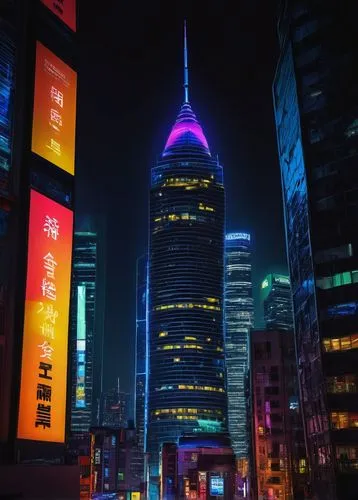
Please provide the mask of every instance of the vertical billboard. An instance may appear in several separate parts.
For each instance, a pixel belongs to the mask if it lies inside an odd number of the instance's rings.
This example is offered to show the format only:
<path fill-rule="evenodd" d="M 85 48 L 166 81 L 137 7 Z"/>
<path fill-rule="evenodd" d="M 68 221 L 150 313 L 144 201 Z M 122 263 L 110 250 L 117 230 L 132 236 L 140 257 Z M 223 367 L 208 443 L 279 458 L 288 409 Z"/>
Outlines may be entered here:
<path fill-rule="evenodd" d="M 77 73 L 38 41 L 36 47 L 36 57 L 34 103 L 32 131 L 32 151 L 74 176 L 75 150 L 76 106 Z"/>
<path fill-rule="evenodd" d="M 67 26 L 75 32 L 76 30 L 76 0 L 41 0 L 43 4 L 65 23 Z"/>
<path fill-rule="evenodd" d="M 64 443 L 65 432 L 68 332 L 72 246 L 73 212 L 32 189 L 31 191 L 28 242 L 27 277 L 25 307 L 20 396 L 17 438 L 23 439 Z"/>

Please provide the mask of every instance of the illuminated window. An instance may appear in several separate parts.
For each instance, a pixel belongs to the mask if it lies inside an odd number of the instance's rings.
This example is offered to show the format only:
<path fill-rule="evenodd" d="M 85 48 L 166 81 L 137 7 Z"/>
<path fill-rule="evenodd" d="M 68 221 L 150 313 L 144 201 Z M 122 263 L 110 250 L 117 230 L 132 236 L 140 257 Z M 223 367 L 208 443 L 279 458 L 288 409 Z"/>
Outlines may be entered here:
<path fill-rule="evenodd" d="M 345 393 L 349 392 L 356 393 L 357 391 L 357 375 L 343 375 L 341 376 L 337 376 L 327 377 L 326 382 L 327 380 L 327 389 L 328 393 Z"/>
<path fill-rule="evenodd" d="M 159 332 L 158 336 L 160 337 L 164 337 L 168 336 L 168 332 L 164 331 L 160 332 Z"/>
<path fill-rule="evenodd" d="M 262 426 L 258 426 L 258 434 L 260 435 L 264 435 L 264 427 Z"/>
<path fill-rule="evenodd" d="M 352 335 L 340 338 L 330 339 L 323 339 L 323 347 L 325 352 L 348 350 L 358 348 L 358 334 L 352 334 Z"/>
<path fill-rule="evenodd" d="M 199 210 L 209 211 L 210 212 L 214 212 L 215 210 L 214 208 L 203 204 L 201 201 L 198 206 Z"/>
<path fill-rule="evenodd" d="M 197 338 L 192 336 L 186 336 L 185 335 L 184 340 L 197 340 Z"/>
<path fill-rule="evenodd" d="M 179 357 L 174 357 L 173 360 L 175 362 L 180 362 L 181 358 Z"/>
<path fill-rule="evenodd" d="M 307 459 L 303 458 L 299 460 L 299 473 L 302 474 L 306 473 L 306 460 Z"/>
<path fill-rule="evenodd" d="M 336 429 L 357 428 L 358 426 L 358 413 L 340 412 L 332 412 L 331 415 L 331 423 L 332 429 Z"/>

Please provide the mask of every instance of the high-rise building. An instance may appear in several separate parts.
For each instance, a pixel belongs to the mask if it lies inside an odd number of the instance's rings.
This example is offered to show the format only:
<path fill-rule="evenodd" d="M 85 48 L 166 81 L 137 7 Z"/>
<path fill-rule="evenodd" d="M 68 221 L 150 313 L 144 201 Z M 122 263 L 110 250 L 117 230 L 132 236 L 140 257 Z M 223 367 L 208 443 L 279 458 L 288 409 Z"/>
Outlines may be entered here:
<path fill-rule="evenodd" d="M 248 427 L 247 416 L 247 399 L 246 395 L 249 357 L 249 336 L 250 330 L 253 325 L 253 317 L 254 311 L 252 293 L 251 262 L 252 251 L 250 234 L 238 232 L 226 234 L 225 243 L 225 349 L 227 380 L 228 412 L 228 423 L 233 449 L 237 459 L 248 460 L 249 439 L 247 431 Z"/>
<path fill-rule="evenodd" d="M 282 184 L 288 258 L 293 299 L 296 347 L 302 408 L 311 477 L 311 487 L 316 497 L 349 500 L 357 497 L 358 463 L 358 303 L 357 299 L 358 265 L 357 207 L 358 193 L 357 161 L 358 127 L 357 115 L 358 93 L 358 55 L 357 32 L 354 14 L 355 2 L 293 0 L 283 2 L 278 28 L 281 53 L 273 86 L 273 93 Z"/>
<path fill-rule="evenodd" d="M 293 326 L 292 299 L 290 281 L 288 276 L 281 275 L 272 273 L 266 276 L 261 285 L 261 301 L 264 315 L 264 319 L 267 330 L 282 330 L 293 331 Z"/>
<path fill-rule="evenodd" d="M 76 34 L 77 2 L 73 0 L 57 9 L 59 3 L 42 0 L 27 2 L 9 0 L 0 4 L 0 279 L 0 462 L 9 464 L 5 472 L 0 470 L 0 492 L 6 496 L 25 494 L 32 487 L 32 497 L 41 498 L 39 490 L 46 491 L 50 487 L 63 497 L 74 498 L 66 487 L 66 468 L 58 468 L 47 475 L 42 466 L 33 467 L 32 472 L 19 464 L 38 460 L 60 462 L 64 455 L 68 408 L 67 376 L 68 358 L 68 339 L 72 244 L 74 207 L 73 203 L 76 141 L 77 49 Z M 11 487 L 2 483 L 10 480 L 12 473 L 15 481 Z M 38 479 L 41 473 L 45 482 Z M 78 493 L 78 478 L 75 499 Z"/>
<path fill-rule="evenodd" d="M 96 332 L 95 326 L 97 279 L 97 252 L 98 242 L 97 233 L 93 231 L 76 231 L 74 237 L 72 285 L 71 326 L 72 379 L 71 418 L 71 432 L 76 434 L 81 433 L 88 433 L 92 423 L 93 404 L 94 360 L 94 344 Z"/>
<path fill-rule="evenodd" d="M 147 451 L 149 455 L 150 474 L 153 485 L 159 486 L 159 455 L 161 444 L 165 442 L 175 442 L 183 432 L 199 431 L 205 426 L 210 425 L 218 430 L 226 428 L 227 401 L 225 387 L 223 316 L 223 284 L 225 203 L 222 168 L 216 157 L 212 156 L 201 126 L 189 103 L 188 90 L 186 41 L 185 37 L 185 98 L 176 121 L 171 131 L 160 159 L 152 170 L 150 197 L 149 286 L 148 308 L 149 322 L 149 370 Z M 158 499 L 157 491 L 151 496 Z"/>
<path fill-rule="evenodd" d="M 297 372 L 293 332 L 285 331 L 251 331 L 251 371 L 252 416 L 254 468 L 252 476 L 255 480 L 251 483 L 255 498 L 281 499 L 303 498 L 305 487 L 307 483 L 307 464 L 303 434 L 302 417 L 299 410 Z"/>

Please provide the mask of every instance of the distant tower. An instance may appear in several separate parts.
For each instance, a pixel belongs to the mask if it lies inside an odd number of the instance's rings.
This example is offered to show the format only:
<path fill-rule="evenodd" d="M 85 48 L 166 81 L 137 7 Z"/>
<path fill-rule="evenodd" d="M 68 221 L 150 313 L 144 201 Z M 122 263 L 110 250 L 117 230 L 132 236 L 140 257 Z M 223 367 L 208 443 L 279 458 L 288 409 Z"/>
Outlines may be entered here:
<path fill-rule="evenodd" d="M 293 323 L 292 300 L 290 281 L 288 276 L 276 274 L 268 274 L 261 284 L 261 302 L 263 307 L 265 324 L 268 330 L 280 330 L 293 331 Z"/>
<path fill-rule="evenodd" d="M 223 318 L 223 283 L 225 200 L 222 169 L 217 159 L 212 157 L 202 129 L 189 103 L 186 40 L 185 36 L 184 64 L 184 101 L 157 165 L 152 169 L 150 199 L 149 278 L 149 374 L 148 429 L 147 447 L 152 484 L 159 485 L 159 452 L 163 442 L 176 442 L 183 432 L 199 431 L 210 427 L 219 430 L 226 428 L 227 401 L 225 385 Z M 158 498 L 157 493 L 151 493 L 151 498 Z"/>
<path fill-rule="evenodd" d="M 249 356 L 249 336 L 253 323 L 253 317 L 254 311 L 252 293 L 251 258 L 252 250 L 250 234 L 241 232 L 226 234 L 225 249 L 225 344 L 227 379 L 228 411 L 228 421 L 233 450 L 237 459 L 247 460 L 249 440 L 248 433 L 246 388 L 247 384 Z"/>
<path fill-rule="evenodd" d="M 92 231 L 85 231 L 81 232 L 75 232 L 73 262 L 72 287 L 71 328 L 72 358 L 72 390 L 71 413 L 71 432 L 75 434 L 88 432 L 92 423 L 93 399 L 93 381 L 95 326 L 97 267 L 97 233 Z"/>

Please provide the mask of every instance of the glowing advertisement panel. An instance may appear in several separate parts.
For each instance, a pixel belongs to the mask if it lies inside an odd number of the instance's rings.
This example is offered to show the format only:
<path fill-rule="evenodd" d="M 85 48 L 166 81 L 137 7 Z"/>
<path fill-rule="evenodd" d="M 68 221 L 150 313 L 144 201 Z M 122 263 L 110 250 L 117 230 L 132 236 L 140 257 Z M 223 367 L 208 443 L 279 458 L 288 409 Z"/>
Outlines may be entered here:
<path fill-rule="evenodd" d="M 23 439 L 64 443 L 65 427 L 68 333 L 72 244 L 73 212 L 39 193 L 31 189 L 30 205 L 26 292 L 19 412 L 17 438 Z"/>
<path fill-rule="evenodd" d="M 32 151 L 70 174 L 74 175 L 75 149 L 76 103 L 77 73 L 39 42 L 37 42 L 36 51 L 35 86 L 32 137 Z"/>
<path fill-rule="evenodd" d="M 76 31 L 76 0 L 41 0 L 44 5 L 50 10 L 65 23 L 68 27 L 74 31 Z"/>
<path fill-rule="evenodd" d="M 213 496 L 223 496 L 224 494 L 224 478 L 222 477 L 213 477 L 213 475 L 210 479 L 210 495 Z"/>

